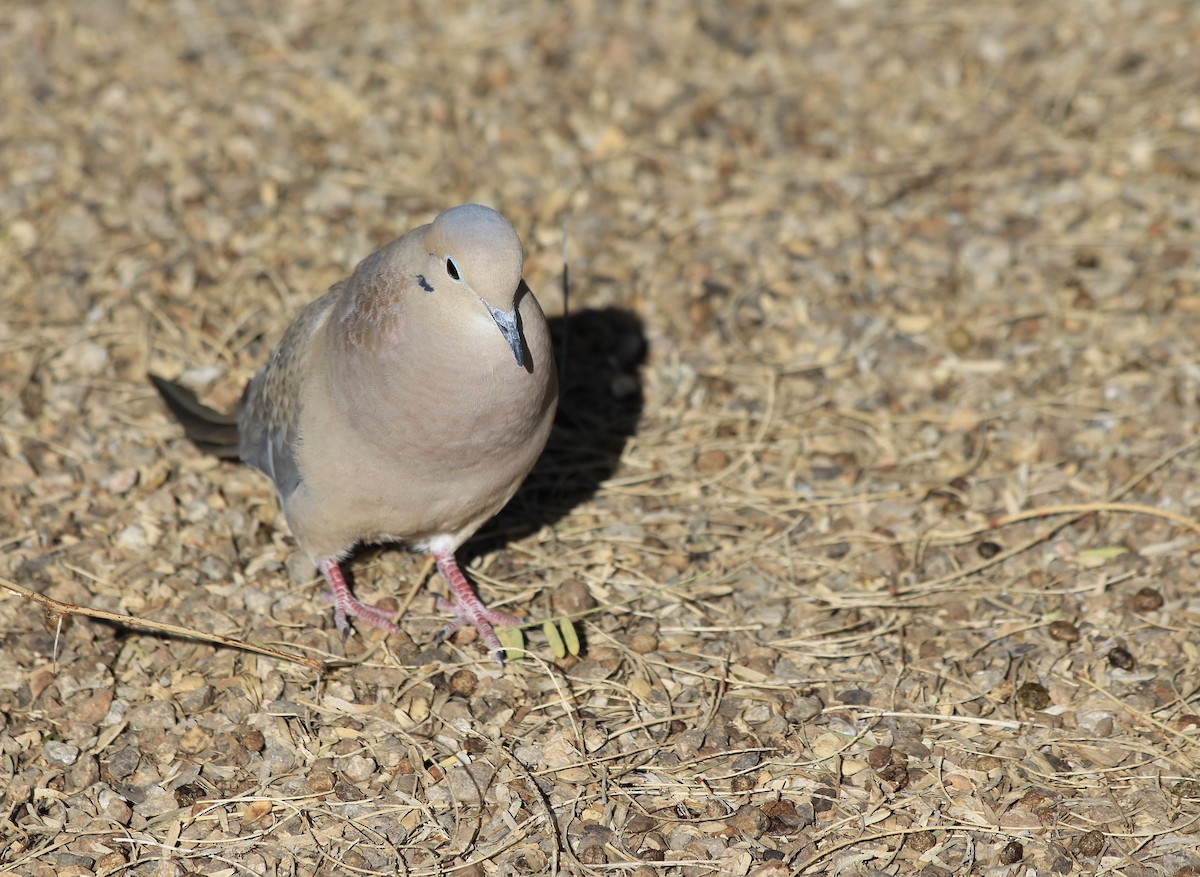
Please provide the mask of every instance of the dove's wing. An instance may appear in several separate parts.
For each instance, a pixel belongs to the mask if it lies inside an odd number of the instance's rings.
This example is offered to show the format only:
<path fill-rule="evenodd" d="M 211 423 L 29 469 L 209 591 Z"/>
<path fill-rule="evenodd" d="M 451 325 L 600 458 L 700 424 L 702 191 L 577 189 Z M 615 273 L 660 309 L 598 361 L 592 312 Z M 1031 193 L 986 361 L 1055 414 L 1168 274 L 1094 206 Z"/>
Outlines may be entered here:
<path fill-rule="evenodd" d="M 303 478 L 296 457 L 303 383 L 311 374 L 309 359 L 315 340 L 334 306 L 344 285 L 344 280 L 334 285 L 328 292 L 305 307 L 291 324 L 265 364 L 246 387 L 238 412 L 239 452 L 242 460 L 270 477 L 283 504 L 299 486 Z"/>

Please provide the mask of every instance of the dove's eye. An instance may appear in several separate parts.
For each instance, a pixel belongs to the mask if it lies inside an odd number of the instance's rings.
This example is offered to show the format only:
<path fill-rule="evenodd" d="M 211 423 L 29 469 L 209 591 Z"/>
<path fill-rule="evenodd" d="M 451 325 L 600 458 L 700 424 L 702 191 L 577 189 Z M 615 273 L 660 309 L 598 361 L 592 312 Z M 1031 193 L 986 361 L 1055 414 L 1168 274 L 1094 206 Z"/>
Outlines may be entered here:
<path fill-rule="evenodd" d="M 449 276 L 456 281 L 461 279 L 459 269 L 456 263 L 451 257 L 447 256 L 446 261 L 446 270 Z"/>

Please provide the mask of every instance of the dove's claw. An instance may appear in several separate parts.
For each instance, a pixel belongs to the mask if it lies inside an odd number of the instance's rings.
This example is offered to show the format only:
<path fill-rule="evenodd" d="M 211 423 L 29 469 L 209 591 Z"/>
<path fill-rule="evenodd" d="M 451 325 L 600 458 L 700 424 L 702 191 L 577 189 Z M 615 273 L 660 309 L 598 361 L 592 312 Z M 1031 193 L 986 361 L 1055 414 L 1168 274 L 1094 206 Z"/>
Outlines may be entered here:
<path fill-rule="evenodd" d="M 392 633 L 400 632 L 400 628 L 391 620 L 391 613 L 380 607 L 365 603 L 354 597 L 345 581 L 338 564 L 331 560 L 321 560 L 319 567 L 329 586 L 335 605 L 335 625 L 342 635 L 344 642 L 348 637 L 349 629 L 348 617 L 354 617 L 370 625 Z"/>
<path fill-rule="evenodd" d="M 494 630 L 494 626 L 506 627 L 520 625 L 521 619 L 486 607 L 480 600 L 459 568 L 452 552 L 436 552 L 435 557 L 438 568 L 447 582 L 454 596 L 454 601 L 439 597 L 436 603 L 439 609 L 450 613 L 454 616 L 437 636 L 439 640 L 445 639 L 464 626 L 475 626 L 489 652 L 499 663 L 503 663 L 504 648 Z"/>

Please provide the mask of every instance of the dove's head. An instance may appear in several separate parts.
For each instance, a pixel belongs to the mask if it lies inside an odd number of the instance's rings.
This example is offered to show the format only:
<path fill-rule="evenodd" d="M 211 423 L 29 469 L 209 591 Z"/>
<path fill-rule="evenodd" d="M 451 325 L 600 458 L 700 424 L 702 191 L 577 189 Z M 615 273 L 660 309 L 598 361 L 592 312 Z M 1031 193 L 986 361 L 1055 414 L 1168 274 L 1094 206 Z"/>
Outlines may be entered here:
<path fill-rule="evenodd" d="M 519 367 L 524 367 L 525 355 L 517 310 L 522 284 L 523 255 L 520 241 L 514 227 L 494 209 L 478 204 L 467 204 L 449 209 L 438 215 L 426 231 L 425 242 L 427 270 L 418 279 L 421 288 L 432 295 L 443 296 L 468 312 L 474 309 L 491 320 L 511 350 Z"/>

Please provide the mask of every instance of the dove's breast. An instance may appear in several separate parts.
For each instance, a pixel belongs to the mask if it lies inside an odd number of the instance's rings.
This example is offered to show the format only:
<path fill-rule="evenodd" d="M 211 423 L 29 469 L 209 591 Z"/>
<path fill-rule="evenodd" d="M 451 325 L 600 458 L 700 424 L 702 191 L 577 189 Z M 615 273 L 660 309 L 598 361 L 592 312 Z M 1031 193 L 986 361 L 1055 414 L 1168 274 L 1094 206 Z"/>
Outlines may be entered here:
<path fill-rule="evenodd" d="M 349 357 L 336 368 L 312 371 L 301 396 L 296 459 L 301 476 L 300 487 L 283 502 L 289 523 L 299 542 L 312 557 L 342 556 L 358 541 L 400 540 L 420 548 L 432 539 L 448 539 L 456 548 L 509 500 L 539 457 L 551 429 L 557 396 L 556 371 L 545 319 L 532 296 L 526 296 L 520 308 L 529 368 L 519 367 L 493 325 L 481 323 L 479 343 L 454 344 L 455 351 L 431 338 L 425 350 L 418 343 L 390 358 Z M 500 343 L 483 356 L 478 345 Z"/>

